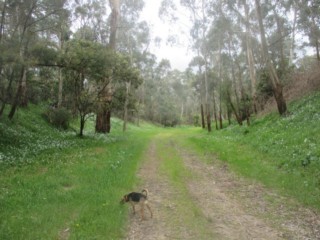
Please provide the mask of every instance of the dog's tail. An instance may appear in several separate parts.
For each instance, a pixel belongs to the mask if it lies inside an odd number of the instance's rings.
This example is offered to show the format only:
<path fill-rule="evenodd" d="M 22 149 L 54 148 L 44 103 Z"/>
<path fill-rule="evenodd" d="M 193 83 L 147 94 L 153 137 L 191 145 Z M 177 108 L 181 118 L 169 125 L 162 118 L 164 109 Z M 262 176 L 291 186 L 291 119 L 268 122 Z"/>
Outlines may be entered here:
<path fill-rule="evenodd" d="M 144 189 L 143 188 L 142 193 L 145 193 L 146 198 L 147 197 L 149 192 L 148 193 L 148 189 Z"/>

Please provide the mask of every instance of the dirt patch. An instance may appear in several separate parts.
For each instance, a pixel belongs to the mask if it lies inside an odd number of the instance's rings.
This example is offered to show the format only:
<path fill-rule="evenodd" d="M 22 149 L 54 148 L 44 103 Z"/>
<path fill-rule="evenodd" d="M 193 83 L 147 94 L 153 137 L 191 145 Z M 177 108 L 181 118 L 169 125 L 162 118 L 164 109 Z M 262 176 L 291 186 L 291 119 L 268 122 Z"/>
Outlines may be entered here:
<path fill-rule="evenodd" d="M 184 163 L 194 177 L 185 180 L 184 184 L 188 190 L 187 197 L 198 208 L 200 213 L 195 213 L 195 218 L 201 218 L 202 227 L 195 226 L 191 227 L 186 223 L 184 213 L 188 213 L 189 209 L 181 210 L 185 206 L 179 202 L 179 189 L 172 184 L 160 170 L 161 160 L 157 155 L 157 140 L 150 143 L 145 162 L 138 173 L 143 183 L 141 188 L 149 188 L 149 202 L 154 214 L 152 219 L 146 210 L 146 221 L 140 221 L 140 214 L 133 215 L 130 210 L 129 223 L 126 240 L 151 239 L 235 239 L 239 240 L 256 239 L 295 239 L 299 240 L 320 239 L 320 217 L 318 213 L 302 207 L 291 200 L 265 188 L 258 184 L 240 178 L 228 170 L 227 166 L 216 160 L 209 164 L 204 163 L 198 156 L 174 144 L 167 145 L 171 148 L 175 148 L 179 152 Z M 165 141 L 170 142 L 170 137 Z"/>
<path fill-rule="evenodd" d="M 61 230 L 59 233 L 59 240 L 64 240 L 69 239 L 70 233 L 70 228 L 68 228 Z"/>
<path fill-rule="evenodd" d="M 219 234 L 221 236 L 225 239 L 280 239 L 281 234 L 277 230 L 273 229 L 266 223 L 262 220 L 246 211 L 246 209 L 242 206 L 241 201 L 231 198 L 227 192 L 232 187 L 239 185 L 231 181 L 226 176 L 221 174 L 217 175 L 215 169 L 204 164 L 200 161 L 194 158 L 184 155 L 184 159 L 186 164 L 198 177 L 196 181 L 191 181 L 189 184 L 190 192 L 202 208 L 204 214 L 209 218 L 213 220 L 213 226 Z M 218 181 L 224 185 L 219 184 Z"/>

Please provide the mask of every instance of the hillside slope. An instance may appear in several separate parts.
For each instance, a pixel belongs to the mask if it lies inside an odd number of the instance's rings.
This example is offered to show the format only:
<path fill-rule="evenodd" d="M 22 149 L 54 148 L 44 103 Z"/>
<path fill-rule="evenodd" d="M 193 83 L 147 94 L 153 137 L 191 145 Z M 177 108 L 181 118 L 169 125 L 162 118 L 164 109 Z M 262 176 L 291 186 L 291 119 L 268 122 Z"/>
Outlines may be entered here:
<path fill-rule="evenodd" d="M 0 216 L 0 239 L 89 239 L 93 236 L 97 239 L 105 239 L 107 235 L 111 239 L 121 239 L 126 221 L 127 212 L 119 203 L 120 198 L 127 192 L 133 188 L 137 181 L 136 172 L 142 155 L 153 131 L 135 131 L 135 134 L 124 134 L 119 130 L 122 125 L 117 121 L 113 121 L 114 132 L 107 135 L 93 134 L 93 122 L 88 122 L 88 130 L 83 138 L 79 138 L 74 131 L 59 131 L 48 124 L 41 116 L 43 111 L 42 107 L 30 105 L 29 109 L 20 109 L 13 123 L 2 119 L 0 123 Z M 131 130 L 136 127 L 130 126 Z"/>
<path fill-rule="evenodd" d="M 192 137 L 191 142 L 197 145 L 200 151 L 204 151 L 217 154 L 219 158 L 229 163 L 237 171 L 246 176 L 256 179 L 273 188 L 275 187 L 295 197 L 305 204 L 309 204 L 320 209 L 320 109 L 320 93 L 316 93 L 290 103 L 289 108 L 290 114 L 286 117 L 280 117 L 277 113 L 273 113 L 261 118 L 254 120 L 251 126 L 239 126 L 233 125 L 218 131 L 214 131 L 210 134 L 201 134 L 201 137 Z"/>

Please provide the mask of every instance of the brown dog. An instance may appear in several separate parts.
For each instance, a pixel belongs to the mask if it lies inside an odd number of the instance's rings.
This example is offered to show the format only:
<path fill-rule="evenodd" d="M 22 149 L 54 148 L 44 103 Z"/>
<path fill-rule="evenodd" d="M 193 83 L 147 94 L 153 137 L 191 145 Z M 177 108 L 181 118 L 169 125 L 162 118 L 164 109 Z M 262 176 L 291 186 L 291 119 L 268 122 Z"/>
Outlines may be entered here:
<path fill-rule="evenodd" d="M 151 215 L 151 219 L 153 216 L 153 214 L 149 205 L 148 204 L 147 195 L 148 197 L 148 191 L 149 190 L 145 189 L 140 193 L 136 192 L 132 192 L 124 196 L 120 202 L 122 204 L 129 202 L 131 205 L 133 209 L 133 213 L 135 214 L 135 205 L 140 205 L 141 219 L 142 221 L 144 218 L 144 207 L 145 205 L 148 209 Z"/>

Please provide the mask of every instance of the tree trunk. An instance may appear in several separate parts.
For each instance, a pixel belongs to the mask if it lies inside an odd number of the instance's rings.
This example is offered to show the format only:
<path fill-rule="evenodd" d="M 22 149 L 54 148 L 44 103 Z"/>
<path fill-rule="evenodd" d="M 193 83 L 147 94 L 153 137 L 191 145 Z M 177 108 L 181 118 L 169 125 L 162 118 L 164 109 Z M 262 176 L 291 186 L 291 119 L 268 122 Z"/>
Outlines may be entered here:
<path fill-rule="evenodd" d="M 58 73 L 59 78 L 58 93 L 58 102 L 57 106 L 59 109 L 62 105 L 63 99 L 63 83 L 62 68 L 59 68 Z M 64 42 L 63 35 L 63 30 L 62 26 L 60 26 L 60 30 L 59 45 L 60 51 L 64 50 L 63 49 Z"/>
<path fill-rule="evenodd" d="M 59 109 L 62 105 L 63 93 L 62 94 L 63 90 L 63 83 L 62 70 L 63 69 L 59 68 L 59 79 L 58 94 L 58 102 L 57 106 Z"/>
<path fill-rule="evenodd" d="M 280 84 L 278 84 L 274 90 L 273 89 L 275 99 L 276 99 L 277 106 L 280 114 L 283 115 L 287 113 L 287 109 L 286 102 L 283 95 L 283 86 Z"/>
<path fill-rule="evenodd" d="M 208 132 L 212 132 L 211 125 L 210 106 L 209 101 L 209 96 L 208 77 L 208 68 L 207 51 L 207 47 L 205 41 L 206 36 L 205 35 L 207 30 L 205 26 L 205 24 L 203 24 L 202 35 L 202 42 L 203 40 L 202 46 L 201 46 L 204 51 L 203 60 L 204 58 L 205 66 L 204 76 L 205 86 L 205 107 L 207 122 L 207 128 Z M 205 13 L 205 4 L 204 0 L 202 0 L 202 19 L 204 22 L 206 18 Z"/>
<path fill-rule="evenodd" d="M 292 34 L 290 46 L 290 53 L 289 62 L 289 66 L 292 66 L 293 64 L 294 57 L 295 41 L 295 32 L 296 28 L 297 14 L 297 7 L 294 1 L 293 5 L 294 3 L 294 17 L 292 29 Z"/>
<path fill-rule="evenodd" d="M 99 133 L 106 133 L 110 132 L 110 122 L 108 122 L 108 115 L 110 111 L 107 111 L 107 103 L 104 103 L 105 106 L 101 107 L 104 108 L 98 112 L 96 118 L 96 122 L 95 131 Z"/>
<path fill-rule="evenodd" d="M 228 125 L 230 126 L 232 124 L 231 119 L 232 110 L 229 106 L 228 104 L 227 111 Z"/>
<path fill-rule="evenodd" d="M 284 41 L 285 37 L 283 35 L 284 24 L 282 23 L 281 18 L 277 12 L 275 7 L 273 10 L 276 22 L 277 29 L 277 33 L 279 36 L 279 48 L 280 58 L 281 56 L 279 67 L 282 71 L 283 73 L 286 68 L 287 67 L 285 54 L 284 51 Z M 281 78 L 281 75 L 280 76 Z"/>
<path fill-rule="evenodd" d="M 1 13 L 0 29 L 0 44 L 2 41 L 2 39 L 4 31 L 5 18 L 6 12 L 7 0 L 5 0 L 3 3 L 3 7 Z"/>
<path fill-rule="evenodd" d="M 85 116 L 80 116 L 80 131 L 79 136 L 82 137 L 83 137 L 83 132 L 85 124 Z"/>
<path fill-rule="evenodd" d="M 212 131 L 211 126 L 211 119 L 209 107 L 209 104 L 206 104 L 206 110 L 207 124 L 208 132 L 211 132 Z"/>
<path fill-rule="evenodd" d="M 251 82 L 251 86 L 252 102 L 254 112 L 257 113 L 257 102 L 256 83 L 256 76 L 255 65 L 252 48 L 251 33 L 250 21 L 249 16 L 249 7 L 246 1 L 246 0 L 243 1 L 243 2 L 245 10 L 245 16 L 246 36 L 246 40 L 247 54 L 247 58 L 249 70 L 250 78 Z"/>
<path fill-rule="evenodd" d="M 13 102 L 12 105 L 10 112 L 8 116 L 8 117 L 11 121 L 13 117 L 16 111 L 16 110 L 20 103 L 22 92 L 22 86 L 23 78 L 27 77 L 26 76 L 26 71 L 24 65 L 21 70 L 21 76 L 19 82 L 18 88 Z"/>
<path fill-rule="evenodd" d="M 116 49 L 116 43 L 117 35 L 118 23 L 120 12 L 120 0 L 109 0 L 110 6 L 112 10 L 111 15 L 111 20 L 110 25 L 111 27 L 110 32 L 109 43 L 109 47 L 114 50 Z"/>
<path fill-rule="evenodd" d="M 201 118 L 202 128 L 205 129 L 205 125 L 204 110 L 202 102 L 201 105 Z"/>
<path fill-rule="evenodd" d="M 23 107 L 27 107 L 28 105 L 27 87 L 27 70 L 24 66 L 22 81 L 21 79 L 21 101 L 20 106 Z"/>
<path fill-rule="evenodd" d="M 109 133 L 110 133 L 111 129 L 111 110 L 109 110 L 110 108 L 109 106 L 108 109 L 106 113 L 106 132 Z M 108 104 L 111 105 L 111 103 Z"/>
<path fill-rule="evenodd" d="M 131 83 L 130 82 L 126 82 L 126 96 L 124 106 L 124 111 L 123 126 L 123 131 L 124 133 L 127 129 L 128 112 L 128 108 L 129 98 L 130 87 Z"/>
<path fill-rule="evenodd" d="M 227 93 L 227 100 L 230 106 L 231 110 L 234 114 L 239 125 L 242 126 L 242 120 L 240 115 L 239 114 L 232 101 L 230 92 L 228 90 Z"/>
<path fill-rule="evenodd" d="M 185 112 L 184 107 L 184 103 L 182 103 L 181 106 L 180 119 L 181 122 L 183 122 L 184 110 Z"/>
<path fill-rule="evenodd" d="M 214 91 L 213 90 L 213 115 L 214 113 L 215 127 L 217 131 L 219 129 L 218 126 L 217 110 L 216 104 L 215 95 Z"/>
<path fill-rule="evenodd" d="M 0 118 L 2 117 L 4 110 L 8 100 L 9 96 L 8 96 L 10 91 L 11 91 L 13 81 L 14 77 L 14 69 L 11 69 L 11 75 L 9 81 L 4 98 L 2 104 L 0 111 Z"/>
<path fill-rule="evenodd" d="M 222 67 L 221 58 L 222 54 L 221 39 L 219 39 L 219 47 L 218 64 L 218 70 L 219 88 L 219 126 L 221 130 L 223 128 L 222 119 Z"/>
<path fill-rule="evenodd" d="M 209 98 L 208 87 L 207 70 L 207 61 L 206 56 L 204 56 L 205 62 L 205 70 L 204 74 L 205 80 L 205 107 L 207 122 L 207 128 L 208 132 L 211 132 L 212 128 L 211 130 L 211 122 L 210 111 Z"/>
<path fill-rule="evenodd" d="M 237 84 L 235 70 L 234 62 L 233 60 L 231 64 L 232 82 L 234 90 L 234 94 L 236 99 L 236 105 L 239 110 L 240 108 L 240 101 L 239 97 Z M 239 119 L 239 114 L 236 109 L 233 103 L 232 102 L 231 96 L 228 90 L 227 95 L 228 99 L 231 109 L 231 111 L 233 111 L 236 117 L 237 122 L 241 125 L 242 125 L 242 122 L 240 118 Z M 231 49 L 231 38 L 229 38 L 229 54 L 230 58 L 232 58 Z M 239 77 L 239 82 L 241 92 L 242 90 L 242 84 L 241 75 Z M 239 64 L 239 74 L 241 74 L 240 68 Z M 234 50 L 234 47 L 233 48 Z M 242 92 L 241 93 L 242 95 Z"/>
<path fill-rule="evenodd" d="M 318 28 L 317 23 L 313 14 L 312 15 L 312 28 L 311 26 L 312 30 L 311 29 L 312 33 L 312 36 L 313 34 L 315 39 L 314 39 L 316 51 L 316 54 L 318 62 L 320 62 L 320 51 L 319 46 L 320 48 L 319 43 L 319 35 L 318 31 L 319 32 Z"/>
<path fill-rule="evenodd" d="M 284 115 L 287 113 L 287 109 L 285 100 L 283 94 L 282 87 L 283 89 L 282 84 L 281 84 L 275 69 L 269 56 L 268 51 L 267 44 L 264 27 L 262 19 L 260 2 L 259 0 L 255 0 L 255 1 L 257 16 L 259 24 L 261 38 L 262 50 L 262 55 L 267 66 L 271 81 L 271 83 L 275 99 L 277 103 L 278 111 L 280 115 Z"/>
<path fill-rule="evenodd" d="M 5 19 L 6 12 L 7 0 L 5 0 L 3 3 L 3 7 L 1 13 L 0 30 L 0 45 L 2 45 L 2 41 L 4 33 L 4 29 Z M 2 72 L 3 64 L 1 61 L 0 66 L 0 75 Z M 5 103 L 3 103 L 3 106 L 1 107 L 2 111 L 0 111 L 0 118 L 1 116 L 3 111 L 2 107 L 4 109 Z M 0 81 L 1 83 L 1 79 L 0 77 Z"/>
<path fill-rule="evenodd" d="M 113 95 L 112 86 L 112 80 L 111 78 L 110 82 L 105 90 L 102 94 L 102 99 L 107 99 L 106 103 L 100 106 L 100 110 L 97 114 L 96 121 L 96 126 L 95 128 L 96 132 L 105 133 L 110 133 L 111 129 L 111 104 Z M 115 51 L 116 51 L 116 40 L 117 36 L 118 24 L 120 13 L 120 0 L 109 0 L 110 6 L 112 11 L 111 14 L 111 25 L 109 41 L 109 47 Z M 105 100 L 100 100 L 100 102 L 104 101 Z"/>

